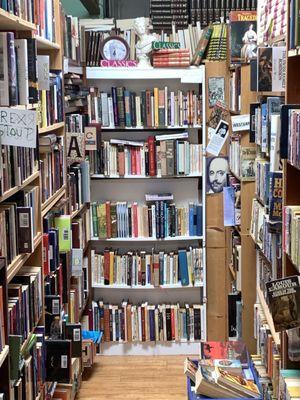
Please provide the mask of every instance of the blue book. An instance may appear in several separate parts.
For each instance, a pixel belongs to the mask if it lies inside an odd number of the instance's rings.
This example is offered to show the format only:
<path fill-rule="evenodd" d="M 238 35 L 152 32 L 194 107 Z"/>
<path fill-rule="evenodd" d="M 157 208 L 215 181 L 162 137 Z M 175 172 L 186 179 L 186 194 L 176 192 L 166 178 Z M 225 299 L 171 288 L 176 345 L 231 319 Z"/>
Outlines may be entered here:
<path fill-rule="evenodd" d="M 262 103 L 261 108 L 261 151 L 265 153 L 268 149 L 267 150 L 268 140 L 268 112 L 267 105 L 266 103 Z"/>
<path fill-rule="evenodd" d="M 283 181 L 283 176 L 282 172 L 269 172 L 269 222 L 280 222 L 282 219 L 282 203 Z"/>
<path fill-rule="evenodd" d="M 167 204 L 168 203 L 164 202 L 164 233 L 165 231 L 164 237 L 168 237 L 169 235 L 168 229 L 169 221 L 168 216 L 169 212 L 168 212 L 169 210 L 167 206 Z"/>
<path fill-rule="evenodd" d="M 187 259 L 187 255 L 186 250 L 178 250 L 178 257 L 179 269 L 179 273 L 181 281 L 182 286 L 188 286 L 189 284 L 189 276 Z"/>
<path fill-rule="evenodd" d="M 197 234 L 197 206 L 195 203 L 193 206 L 193 236 L 196 236 Z"/>
<path fill-rule="evenodd" d="M 59 256 L 58 241 L 58 229 L 53 228 L 48 230 L 50 231 L 48 232 L 49 236 L 49 246 L 50 260 L 49 258 L 50 264 L 50 269 L 51 271 L 55 271 L 57 269 L 58 265 Z"/>
<path fill-rule="evenodd" d="M 202 236 L 203 232 L 202 231 L 202 225 L 203 221 L 202 216 L 202 205 L 197 205 L 196 208 L 197 221 L 196 230 L 196 236 Z"/>
<path fill-rule="evenodd" d="M 127 127 L 131 127 L 132 125 L 130 109 L 130 100 L 131 94 L 129 90 L 124 90 L 124 96 L 125 114 L 125 126 Z"/>
<path fill-rule="evenodd" d="M 189 204 L 189 236 L 193 236 L 194 234 L 194 209 L 193 204 Z"/>
<path fill-rule="evenodd" d="M 149 317 L 150 333 L 150 341 L 155 341 L 155 310 L 150 309 L 149 312 Z"/>

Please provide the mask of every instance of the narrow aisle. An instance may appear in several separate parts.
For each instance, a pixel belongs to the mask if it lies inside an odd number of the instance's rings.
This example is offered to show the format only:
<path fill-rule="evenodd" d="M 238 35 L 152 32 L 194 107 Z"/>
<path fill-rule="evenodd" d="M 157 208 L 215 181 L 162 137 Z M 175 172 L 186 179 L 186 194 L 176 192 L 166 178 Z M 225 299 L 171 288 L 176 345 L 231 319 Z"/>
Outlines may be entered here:
<path fill-rule="evenodd" d="M 83 382 L 79 393 L 77 397 L 78 400 L 144 400 L 186 400 L 186 379 L 183 373 L 183 368 L 184 356 L 114 356 L 99 356 L 88 380 Z"/>

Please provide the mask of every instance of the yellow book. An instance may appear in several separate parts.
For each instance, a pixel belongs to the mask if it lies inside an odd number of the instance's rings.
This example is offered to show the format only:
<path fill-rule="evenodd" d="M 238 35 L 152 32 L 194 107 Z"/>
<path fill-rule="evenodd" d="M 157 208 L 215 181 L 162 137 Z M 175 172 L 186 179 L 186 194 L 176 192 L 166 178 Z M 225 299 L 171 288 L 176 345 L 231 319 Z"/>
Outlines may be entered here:
<path fill-rule="evenodd" d="M 159 90 L 158 88 L 154 88 L 154 126 L 157 127 L 159 126 Z"/>
<path fill-rule="evenodd" d="M 47 105 L 46 94 L 46 90 L 42 90 L 41 93 L 41 127 L 43 128 L 47 126 Z"/>
<path fill-rule="evenodd" d="M 114 284 L 114 253 L 112 250 L 110 253 L 110 268 L 109 272 L 110 270 L 109 277 L 109 284 L 112 285 Z"/>
<path fill-rule="evenodd" d="M 104 203 L 100 203 L 102 204 L 98 204 L 97 209 L 98 224 L 99 238 L 105 238 L 107 237 L 106 216 L 106 204 Z"/>

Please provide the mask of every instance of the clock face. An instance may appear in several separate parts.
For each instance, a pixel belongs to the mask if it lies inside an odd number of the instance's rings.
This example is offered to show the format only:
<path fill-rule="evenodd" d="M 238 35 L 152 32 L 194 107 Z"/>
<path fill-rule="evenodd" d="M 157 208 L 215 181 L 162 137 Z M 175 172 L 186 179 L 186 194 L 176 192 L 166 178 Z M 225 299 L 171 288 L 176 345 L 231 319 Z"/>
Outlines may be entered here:
<path fill-rule="evenodd" d="M 107 60 L 118 61 L 126 60 L 128 56 L 128 48 L 126 45 L 126 41 L 125 43 L 119 39 L 112 38 L 108 40 L 103 44 L 102 53 L 103 58 Z"/>

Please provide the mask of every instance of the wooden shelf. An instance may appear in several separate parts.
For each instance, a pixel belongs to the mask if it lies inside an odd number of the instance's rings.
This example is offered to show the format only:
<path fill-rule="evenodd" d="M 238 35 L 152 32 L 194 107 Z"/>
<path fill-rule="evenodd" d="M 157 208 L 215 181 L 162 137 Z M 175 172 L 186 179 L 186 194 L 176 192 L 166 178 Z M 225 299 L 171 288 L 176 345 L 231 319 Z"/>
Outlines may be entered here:
<path fill-rule="evenodd" d="M 66 194 L 65 186 L 64 184 L 61 188 L 42 204 L 42 217 L 44 217 L 59 200 Z"/>
<path fill-rule="evenodd" d="M 74 219 L 75 218 L 83 212 L 87 210 L 87 205 L 86 203 L 82 205 L 81 205 L 79 209 L 72 212 L 71 217 L 71 219 Z"/>
<path fill-rule="evenodd" d="M 271 314 L 268 306 L 266 302 L 262 291 L 259 286 L 258 288 L 257 286 L 257 292 L 260 304 L 261 304 L 263 310 L 268 324 L 272 335 L 273 339 L 277 346 L 280 346 L 280 337 L 279 333 L 275 331 L 272 315 Z"/>
<path fill-rule="evenodd" d="M 27 110 L 33 110 L 38 108 L 38 103 L 33 103 L 35 104 L 22 105 L 18 105 L 10 107 L 10 108 L 14 109 Z"/>
<path fill-rule="evenodd" d="M 0 369 L 6 359 L 9 353 L 9 346 L 7 345 L 5 345 L 1 353 L 0 354 Z"/>
<path fill-rule="evenodd" d="M 39 132 L 39 134 L 43 134 L 48 133 L 52 131 L 64 128 L 65 124 L 64 122 L 60 122 L 43 128 L 38 128 Z"/>
<path fill-rule="evenodd" d="M 229 270 L 231 274 L 233 279 L 236 280 L 236 272 L 233 267 L 232 264 L 228 264 Z"/>
<path fill-rule="evenodd" d="M 179 236 L 177 237 L 169 237 L 161 239 L 144 237 L 132 238 L 118 238 L 102 239 L 92 238 L 91 241 L 92 244 L 103 242 L 158 242 L 179 241 L 192 241 L 201 240 L 204 238 L 201 236 Z"/>
<path fill-rule="evenodd" d="M 189 286 L 171 285 L 160 285 L 159 287 L 155 287 L 150 285 L 144 286 L 139 285 L 139 286 L 116 285 L 108 285 L 92 284 L 92 288 L 98 289 L 117 290 L 156 290 L 160 291 L 167 290 L 184 290 L 199 289 L 203 287 L 203 285 L 197 286 L 187 285 Z"/>
<path fill-rule="evenodd" d="M 19 186 L 16 186 L 12 188 L 7 191 L 1 196 L 0 197 L 0 203 L 6 200 L 10 197 L 17 193 L 19 191 L 23 189 L 34 181 L 39 177 L 39 171 L 37 171 L 23 181 L 23 184 Z"/>
<path fill-rule="evenodd" d="M 61 46 L 57 43 L 55 43 L 47 39 L 37 35 L 38 36 L 35 36 L 37 44 L 37 49 L 44 50 L 49 50 L 47 51 L 56 50 L 60 50 Z"/>
<path fill-rule="evenodd" d="M 0 9 L 0 22 L 1 30 L 6 31 L 33 31 L 36 29 L 36 25 L 17 16 L 2 9 Z"/>
<path fill-rule="evenodd" d="M 233 115 L 240 115 L 241 114 L 240 111 L 229 110 L 229 113 Z"/>
<path fill-rule="evenodd" d="M 91 174 L 91 179 L 96 180 L 103 180 L 116 179 L 120 180 L 135 179 L 197 179 L 202 178 L 202 174 L 196 175 L 188 175 L 168 176 L 161 176 L 163 177 L 151 176 L 131 175 L 126 176 L 122 177 L 118 176 L 106 176 L 99 174 L 93 174 L 92 176 Z"/>
<path fill-rule="evenodd" d="M 132 131 L 142 131 L 140 130 L 149 131 L 155 131 L 172 130 L 193 129 L 201 129 L 203 125 L 199 124 L 194 125 L 171 126 L 153 127 L 146 127 L 142 126 L 132 127 L 102 127 L 102 131 L 121 131 L 125 130 Z"/>
<path fill-rule="evenodd" d="M 285 96 L 285 92 L 281 92 L 269 91 L 265 92 L 267 91 L 263 91 L 261 92 L 257 92 L 257 96 L 276 96 L 281 97 Z"/>
<path fill-rule="evenodd" d="M 19 271 L 25 263 L 35 251 L 37 247 L 38 247 L 42 240 L 42 233 L 38 233 L 34 240 L 34 251 L 31 253 L 21 254 L 16 257 L 15 258 L 12 262 L 12 263 L 8 265 L 7 270 L 7 281 L 10 282 L 13 278 Z"/>
<path fill-rule="evenodd" d="M 241 178 L 230 169 L 230 171 L 229 171 L 237 180 L 241 181 Z"/>
<path fill-rule="evenodd" d="M 65 114 L 74 113 L 78 113 L 82 111 L 80 110 L 82 110 L 84 106 L 69 106 L 71 107 L 66 107 L 65 110 Z"/>

